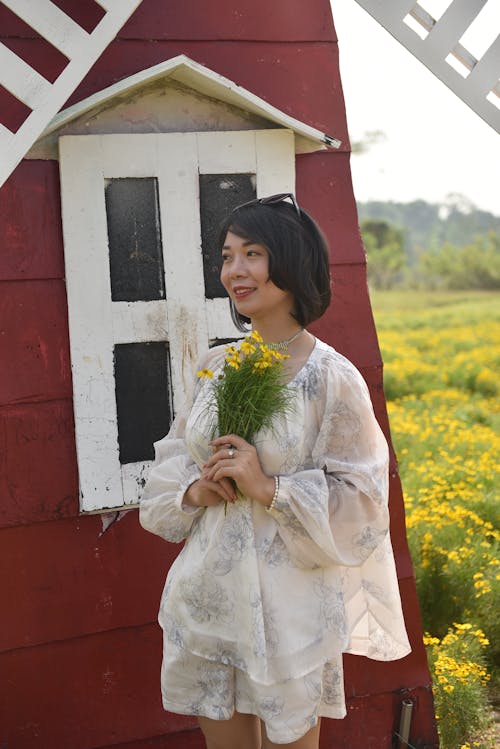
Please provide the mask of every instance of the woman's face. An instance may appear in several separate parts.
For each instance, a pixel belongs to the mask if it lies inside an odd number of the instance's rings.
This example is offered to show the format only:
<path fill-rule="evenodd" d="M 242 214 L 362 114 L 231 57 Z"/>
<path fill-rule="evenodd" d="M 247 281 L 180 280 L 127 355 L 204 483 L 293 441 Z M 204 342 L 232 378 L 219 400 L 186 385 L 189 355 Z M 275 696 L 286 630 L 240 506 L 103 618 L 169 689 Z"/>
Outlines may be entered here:
<path fill-rule="evenodd" d="M 264 246 L 238 236 L 228 231 L 222 250 L 222 258 L 221 281 L 239 313 L 256 321 L 270 315 L 274 317 L 284 315 L 288 318 L 294 307 L 294 302 L 292 294 L 277 287 L 269 277 L 269 255 L 267 250 Z"/>

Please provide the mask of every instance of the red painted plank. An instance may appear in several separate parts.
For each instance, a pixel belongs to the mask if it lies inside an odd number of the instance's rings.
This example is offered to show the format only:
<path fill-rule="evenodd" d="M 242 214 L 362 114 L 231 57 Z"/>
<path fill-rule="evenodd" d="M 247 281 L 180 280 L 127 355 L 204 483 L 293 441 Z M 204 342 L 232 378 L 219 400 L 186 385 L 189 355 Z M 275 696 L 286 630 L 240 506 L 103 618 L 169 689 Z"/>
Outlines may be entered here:
<path fill-rule="evenodd" d="M 372 403 L 377 416 L 378 421 L 388 441 L 390 436 L 388 418 L 382 383 L 382 364 L 376 364 L 370 367 L 365 367 L 360 370 L 368 386 L 370 393 Z M 391 469 L 396 468 L 395 458 L 391 455 Z"/>
<path fill-rule="evenodd" d="M 111 84 L 141 70 L 178 55 L 183 54 L 238 83 L 290 115 L 342 140 L 343 148 L 347 147 L 348 139 L 343 98 L 339 72 L 337 45 L 329 43 L 320 43 L 198 42 L 138 42 L 115 41 L 105 51 L 67 103 L 73 104 Z"/>
<path fill-rule="evenodd" d="M 118 35 L 119 38 L 140 39 L 186 39 L 219 40 L 223 39 L 256 40 L 313 40 L 336 41 L 328 0 L 308 0 L 307 5 L 301 0 L 273 0 L 272 5 L 266 0 L 241 0 L 237 3 L 226 0 L 211 0 L 210 5 L 204 0 L 171 0 L 167 3 L 160 3 L 156 0 L 142 0 L 142 2 Z M 104 13 L 94 0 L 52 0 L 90 33 Z M 0 3 L 0 27 L 4 36 L 33 37 L 35 33 Z"/>
<path fill-rule="evenodd" d="M 46 39 L 40 38 L 34 39 L 28 38 L 8 37 L 3 36 L 2 42 L 31 67 L 35 69 L 40 75 L 51 83 L 55 81 L 67 66 L 69 61 L 63 53 L 49 43 Z"/>
<path fill-rule="evenodd" d="M 409 552 L 406 536 L 405 512 L 400 480 L 398 475 L 395 471 L 390 474 L 389 484 L 390 490 L 391 530 L 391 537 L 396 563 L 397 572 L 400 579 L 405 578 L 414 578 L 413 566 Z"/>
<path fill-rule="evenodd" d="M 0 189 L 0 280 L 12 280 L 54 278 L 63 278 L 64 274 L 62 227 L 61 220 L 59 175 L 57 162 L 49 161 L 22 161 Z"/>
<path fill-rule="evenodd" d="M 91 33 L 105 15 L 105 10 L 93 0 L 53 0 L 51 1 L 83 28 L 87 33 Z"/>
<path fill-rule="evenodd" d="M 394 732 L 398 730 L 402 701 L 410 698 L 414 705 L 410 735 L 410 743 L 420 749 L 438 749 L 439 745 L 433 713 L 432 695 L 429 689 L 418 688 L 398 693 L 371 694 L 347 702 L 347 715 L 342 721 L 324 719 L 322 725 L 320 743 L 321 749 L 393 749 Z"/>
<path fill-rule="evenodd" d="M 180 546 L 169 544 L 143 530 L 138 523 L 137 510 L 133 510 L 102 534 L 102 518 L 98 515 L 3 530 L 0 543 L 0 569 L 10 571 L 3 583 L 3 596 L 13 605 L 3 606 L 0 636 L 0 651 L 78 637 L 95 632 L 139 625 L 156 621 L 159 602 L 167 570 L 180 550 Z"/>
<path fill-rule="evenodd" d="M 64 281 L 58 280 L 47 281 L 2 282 L 0 292 L 0 361 L 9 365 L 0 367 L 0 405 L 4 405 L 70 398 L 72 394 L 67 321 L 67 307 Z"/>
<path fill-rule="evenodd" d="M 323 317 L 315 325 L 310 326 L 310 330 L 331 345 L 355 364 L 361 370 L 380 364 L 380 353 L 374 330 L 371 309 L 366 282 L 365 265 L 338 265 L 332 267 L 332 303 Z"/>
<path fill-rule="evenodd" d="M 172 0 L 168 3 L 159 4 L 156 0 L 144 0 L 119 33 L 119 38 L 152 39 L 240 40 L 299 41 L 313 40 L 336 41 L 332 20 L 329 0 L 310 0 L 306 3 L 301 0 L 259 0 L 213 0 L 208 4 L 203 0 Z"/>
<path fill-rule="evenodd" d="M 79 510 L 77 468 L 76 461 L 72 404 L 70 400 L 0 408 L 0 495 L 2 499 L 0 506 L 0 527 L 24 525 L 78 515 Z"/>
<path fill-rule="evenodd" d="M 124 629 L 32 648 L 25 648 L 0 655 L 1 688 L 0 707 L 0 744 L 17 749 L 87 749 L 176 732 L 195 725 L 194 718 L 164 713 L 161 705 L 159 685 L 161 649 L 161 633 L 157 624 L 143 627 Z"/>
<path fill-rule="evenodd" d="M 206 744 L 200 729 L 197 727 L 191 727 L 183 731 L 167 735 L 157 736 L 117 745 L 113 744 L 113 749 L 206 749 Z M 94 749 L 108 749 L 104 747 L 97 747 Z"/>
<path fill-rule="evenodd" d="M 13 133 L 16 133 L 27 118 L 31 114 L 31 109 L 17 98 L 7 89 L 0 85 L 0 123 Z"/>
<path fill-rule="evenodd" d="M 328 240 L 331 252 L 331 261 L 333 265 L 365 263 L 366 259 L 359 231 L 357 209 L 353 193 L 350 166 L 350 154 L 346 152 L 323 152 L 311 154 L 299 155 L 296 160 L 296 173 L 297 195 L 300 204 L 317 220 Z"/>

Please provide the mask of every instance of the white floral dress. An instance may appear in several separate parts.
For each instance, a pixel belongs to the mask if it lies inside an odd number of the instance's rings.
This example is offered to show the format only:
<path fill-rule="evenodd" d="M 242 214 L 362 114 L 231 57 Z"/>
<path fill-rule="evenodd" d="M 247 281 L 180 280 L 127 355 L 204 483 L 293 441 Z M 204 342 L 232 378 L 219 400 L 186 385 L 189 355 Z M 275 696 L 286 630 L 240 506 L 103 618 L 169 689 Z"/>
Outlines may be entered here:
<path fill-rule="evenodd" d="M 259 433 L 256 446 L 264 472 L 281 477 L 278 498 L 272 511 L 244 497 L 231 505 L 196 509 L 182 505 L 184 490 L 200 476 L 200 468 L 209 456 L 211 382 L 204 380 L 197 383 L 193 406 L 177 416 L 168 435 L 155 444 L 156 457 L 140 505 L 140 522 L 146 529 L 172 542 L 188 541 L 170 569 L 160 605 L 159 621 L 164 631 L 165 653 L 176 652 L 237 670 L 258 689 L 306 678 L 324 668 L 324 679 L 343 652 L 364 655 L 377 660 L 397 660 L 410 652 L 404 623 L 389 532 L 388 495 L 388 447 L 374 415 L 366 383 L 355 367 L 343 356 L 318 339 L 308 360 L 288 386 L 293 404 L 292 414 L 276 419 L 272 431 Z M 321 685 L 315 714 L 341 717 L 345 712 L 344 699 L 332 709 L 321 699 Z M 211 349 L 201 366 L 218 371 L 224 361 L 224 347 Z M 164 704 L 171 710 L 167 685 L 163 684 Z M 186 706 L 176 712 L 198 712 Z M 212 688 L 211 700 L 221 699 Z"/>

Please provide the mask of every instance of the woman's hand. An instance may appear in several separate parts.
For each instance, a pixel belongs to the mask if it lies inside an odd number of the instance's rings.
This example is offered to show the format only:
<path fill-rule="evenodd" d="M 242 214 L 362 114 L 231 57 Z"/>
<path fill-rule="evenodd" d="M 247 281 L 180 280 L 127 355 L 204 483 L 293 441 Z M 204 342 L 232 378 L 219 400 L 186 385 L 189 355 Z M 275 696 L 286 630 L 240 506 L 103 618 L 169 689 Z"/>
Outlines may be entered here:
<path fill-rule="evenodd" d="M 218 437 L 209 443 L 214 449 L 214 453 L 204 465 L 202 474 L 207 480 L 219 482 L 225 479 L 233 479 L 241 493 L 265 506 L 269 506 L 275 491 L 275 479 L 266 475 L 263 471 L 255 447 L 237 435 L 231 434 Z"/>
<path fill-rule="evenodd" d="M 218 505 L 221 502 L 234 502 L 237 498 L 233 487 L 228 479 L 223 479 L 219 481 L 209 480 L 202 475 L 202 478 L 192 483 L 186 491 L 183 497 L 183 503 L 189 506 L 196 507 L 209 507 Z"/>

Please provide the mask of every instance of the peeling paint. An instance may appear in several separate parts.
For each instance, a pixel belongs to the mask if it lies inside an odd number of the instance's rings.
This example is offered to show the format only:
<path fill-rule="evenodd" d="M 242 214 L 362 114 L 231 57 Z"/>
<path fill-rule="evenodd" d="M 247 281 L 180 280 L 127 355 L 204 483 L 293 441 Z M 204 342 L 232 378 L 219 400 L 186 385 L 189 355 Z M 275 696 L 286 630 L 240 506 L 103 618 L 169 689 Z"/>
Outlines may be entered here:
<path fill-rule="evenodd" d="M 102 513 L 100 515 L 102 525 L 102 529 L 97 538 L 101 538 L 108 529 L 113 525 L 121 520 L 121 519 L 132 510 L 126 509 L 128 510 L 123 510 L 114 512 Z"/>

